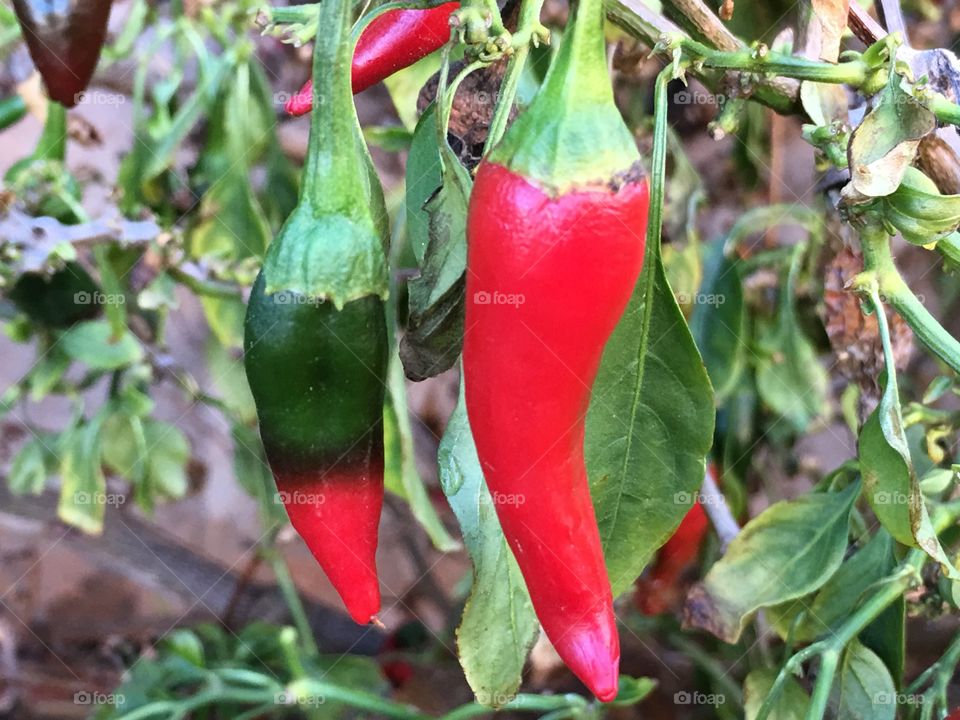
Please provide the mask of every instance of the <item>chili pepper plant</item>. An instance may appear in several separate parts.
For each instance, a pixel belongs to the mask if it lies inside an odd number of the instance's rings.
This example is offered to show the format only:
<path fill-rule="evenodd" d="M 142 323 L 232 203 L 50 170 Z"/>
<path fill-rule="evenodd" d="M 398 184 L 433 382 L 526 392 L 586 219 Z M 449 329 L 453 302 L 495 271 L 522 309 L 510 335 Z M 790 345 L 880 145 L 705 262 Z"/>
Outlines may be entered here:
<path fill-rule="evenodd" d="M 223 613 L 205 605 L 206 622 L 179 620 L 114 662 L 110 700 L 92 708 L 97 718 L 632 718 L 945 718 L 960 704 L 958 425 L 960 213 L 960 64 L 951 50 L 960 34 L 946 4 L 881 2 L 875 15 L 857 0 L 786 7 L 762 2 L 470 0 L 272 5 L 256 0 L 160 4 L 140 0 L 17 1 L 0 11 L 0 137 L 34 137 L 30 148 L 4 141 L 0 202 L 0 315 L 5 355 L 33 358 L 0 392 L 4 497 L 15 514 L 50 500 L 50 517 L 102 549 L 120 524 L 163 523 L 169 508 L 218 507 L 243 526 L 250 562 Z M 215 420 L 247 504 L 211 497 L 206 441 L 185 419 L 200 408 Z M 247 585 L 265 574 L 280 601 L 274 624 L 238 614 Z M 130 143 L 119 150 L 97 130 L 100 103 L 125 107 Z M 75 148 L 107 143 L 119 160 L 110 173 L 89 172 Z M 31 692 L 13 676 L 15 706 Z M 418 579 L 397 588 L 407 564 Z"/>

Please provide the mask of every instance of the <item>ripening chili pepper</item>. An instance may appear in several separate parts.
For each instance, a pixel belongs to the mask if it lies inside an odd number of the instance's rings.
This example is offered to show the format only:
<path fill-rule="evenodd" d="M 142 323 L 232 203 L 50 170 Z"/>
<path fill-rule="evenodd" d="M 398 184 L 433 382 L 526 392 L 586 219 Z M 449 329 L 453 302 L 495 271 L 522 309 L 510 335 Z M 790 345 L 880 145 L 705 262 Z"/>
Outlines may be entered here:
<path fill-rule="evenodd" d="M 450 15 L 460 6 L 459 0 L 428 9 L 399 9 L 387 11 L 370 22 L 358 39 L 352 62 L 352 85 L 354 93 L 358 93 L 411 65 L 443 46 L 450 38 Z M 312 80 L 308 80 L 296 95 L 289 99 L 285 107 L 288 113 L 295 116 L 302 115 L 310 111 L 313 98 Z"/>
<path fill-rule="evenodd" d="M 646 615 L 656 615 L 666 612 L 679 604 L 683 593 L 682 581 L 684 575 L 697 558 L 709 531 L 710 524 L 699 498 L 686 514 L 673 534 L 659 550 L 650 571 L 636 581 L 636 603 L 639 610 Z M 713 475 L 715 482 L 717 478 L 716 466 L 711 462 L 707 468 L 707 472 Z"/>
<path fill-rule="evenodd" d="M 13 0 L 13 5 L 32 59 L 40 74 L 51 98 L 71 108 L 78 102 L 80 93 L 86 88 L 96 67 L 105 38 L 112 0 Z"/>
<path fill-rule="evenodd" d="M 336 588 L 354 620 L 366 624 L 379 612 L 380 600 L 375 558 L 383 493 L 384 444 L 382 418 L 388 346 L 384 303 L 387 287 L 383 195 L 360 132 L 350 91 L 350 0 L 327 0 L 321 5 L 320 26 L 327 30 L 317 40 L 313 67 L 321 69 L 321 101 L 313 111 L 308 152 L 300 200 L 270 246 L 250 297 L 245 324 L 245 367 L 258 412 L 261 435 L 276 484 L 291 521 Z"/>
<path fill-rule="evenodd" d="M 468 261 L 463 361 L 466 405 L 479 456 L 506 537 L 520 566 L 539 620 L 563 661 L 604 702 L 615 698 L 618 685 L 619 647 L 611 593 L 584 465 L 584 421 L 603 348 L 628 303 L 643 263 L 649 193 L 633 138 L 616 109 L 606 63 L 602 0 L 582 0 L 541 90 L 478 169 L 468 212 Z"/>

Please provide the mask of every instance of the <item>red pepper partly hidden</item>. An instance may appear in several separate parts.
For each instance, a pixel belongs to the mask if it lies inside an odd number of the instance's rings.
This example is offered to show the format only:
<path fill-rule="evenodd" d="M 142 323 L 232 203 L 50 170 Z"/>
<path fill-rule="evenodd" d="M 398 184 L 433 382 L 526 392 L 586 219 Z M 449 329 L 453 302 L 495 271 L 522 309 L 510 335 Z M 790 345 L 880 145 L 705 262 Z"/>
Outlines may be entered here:
<path fill-rule="evenodd" d="M 710 524 L 699 498 L 686 514 L 674 533 L 660 549 L 650 570 L 636 582 L 636 605 L 644 615 L 657 615 L 668 611 L 679 605 L 684 594 L 684 576 L 697 559 L 709 530 Z M 707 473 L 711 474 L 716 483 L 717 477 L 716 466 L 711 462 L 707 467 Z"/>
<path fill-rule="evenodd" d="M 566 665 L 604 702 L 617 695 L 620 650 L 611 593 L 584 463 L 585 418 L 603 349 L 633 293 L 643 263 L 649 192 L 634 140 L 615 106 L 606 63 L 602 0 L 582 0 L 540 92 L 478 169 L 468 212 L 468 261 L 463 362 L 467 411 L 482 468 L 507 540 L 517 560 L 542 627 Z"/>
<path fill-rule="evenodd" d="M 430 9 L 399 9 L 388 11 L 373 20 L 362 32 L 357 42 L 352 63 L 352 85 L 354 93 L 359 93 L 402 69 L 411 65 L 443 46 L 450 38 L 449 16 L 459 7 L 459 1 L 446 3 Z M 310 111 L 313 99 L 313 80 L 308 80 L 298 93 L 287 101 L 285 108 L 288 113 L 295 116 L 303 115 Z"/>
<path fill-rule="evenodd" d="M 388 345 L 384 299 L 388 288 L 384 200 L 356 117 L 349 80 L 351 0 L 324 0 L 319 13 L 323 33 L 319 35 L 313 65 L 319 71 L 320 101 L 312 113 L 309 146 L 299 202 L 268 249 L 264 264 L 251 292 L 245 323 L 245 368 L 258 413 L 261 436 L 281 499 L 296 530 L 303 538 L 358 623 L 369 623 L 381 607 L 375 557 L 384 491 L 384 454 L 383 417 Z"/>
<path fill-rule="evenodd" d="M 96 67 L 105 38 L 112 0 L 65 0 L 59 3 L 48 0 L 13 0 L 13 5 L 32 59 L 42 78 L 50 98 L 68 107 L 76 105 L 82 92 L 87 86 Z"/>

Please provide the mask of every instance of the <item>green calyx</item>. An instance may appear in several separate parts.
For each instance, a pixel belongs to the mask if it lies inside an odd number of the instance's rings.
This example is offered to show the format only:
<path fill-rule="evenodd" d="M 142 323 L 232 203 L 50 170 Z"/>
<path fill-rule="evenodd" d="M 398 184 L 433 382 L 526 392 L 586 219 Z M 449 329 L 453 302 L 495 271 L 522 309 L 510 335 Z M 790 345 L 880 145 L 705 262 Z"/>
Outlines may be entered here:
<path fill-rule="evenodd" d="M 314 97 L 307 158 L 305 163 L 299 203 L 267 250 L 263 268 L 266 294 L 287 291 L 333 303 L 339 309 L 349 302 L 370 295 L 385 298 L 388 292 L 387 243 L 388 232 L 383 192 L 361 132 L 353 101 L 351 74 L 353 48 L 351 4 L 349 0 L 324 0 L 319 9 L 319 27 L 313 59 Z"/>
<path fill-rule="evenodd" d="M 603 0 L 582 0 L 577 7 L 574 23 L 564 35 L 557 55 L 540 90 L 529 107 L 514 123 L 491 153 L 489 159 L 531 179 L 553 194 L 560 194 L 572 188 L 596 185 L 608 186 L 637 172 L 639 157 L 635 141 L 615 105 L 612 87 L 607 68 Z"/>

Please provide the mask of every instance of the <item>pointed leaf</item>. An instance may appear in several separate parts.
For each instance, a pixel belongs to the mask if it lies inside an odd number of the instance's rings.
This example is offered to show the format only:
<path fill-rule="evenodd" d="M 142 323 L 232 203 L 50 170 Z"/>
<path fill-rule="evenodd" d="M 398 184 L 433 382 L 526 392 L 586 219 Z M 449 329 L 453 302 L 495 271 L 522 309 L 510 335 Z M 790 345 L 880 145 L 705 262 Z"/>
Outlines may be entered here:
<path fill-rule="evenodd" d="M 705 629 L 728 643 L 737 642 L 744 628 L 758 609 L 803 596 L 822 586 L 841 564 L 847 543 L 850 511 L 859 491 L 859 483 L 855 483 L 838 493 L 813 493 L 795 500 L 776 503 L 748 523 L 731 543 L 726 553 L 710 570 L 702 583 L 698 583 L 689 593 L 684 615 L 685 625 Z"/>
<path fill-rule="evenodd" d="M 443 488 L 462 528 L 464 540 L 474 566 L 473 588 L 467 601 L 457 636 L 459 658 L 468 682 L 480 703 L 494 707 L 504 704 L 512 698 L 519 687 L 525 659 L 538 634 L 538 624 L 520 571 L 503 535 L 490 494 L 483 477 L 466 414 L 462 387 L 459 402 L 449 422 L 439 450 L 440 477 Z"/>
<path fill-rule="evenodd" d="M 654 272 L 652 300 L 648 305 L 643 290 L 646 286 L 643 275 L 626 310 L 605 349 L 586 420 L 585 453 L 593 501 L 614 595 L 628 589 L 657 549 L 666 541 L 692 504 L 705 475 L 704 459 L 712 443 L 714 412 L 712 392 L 706 371 L 665 275 L 663 265 L 659 261 L 645 272 Z"/>

